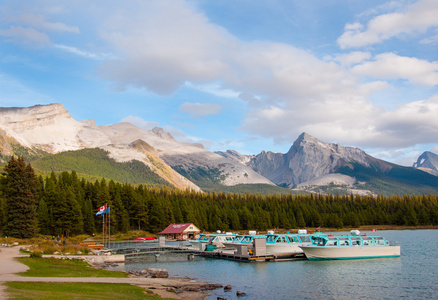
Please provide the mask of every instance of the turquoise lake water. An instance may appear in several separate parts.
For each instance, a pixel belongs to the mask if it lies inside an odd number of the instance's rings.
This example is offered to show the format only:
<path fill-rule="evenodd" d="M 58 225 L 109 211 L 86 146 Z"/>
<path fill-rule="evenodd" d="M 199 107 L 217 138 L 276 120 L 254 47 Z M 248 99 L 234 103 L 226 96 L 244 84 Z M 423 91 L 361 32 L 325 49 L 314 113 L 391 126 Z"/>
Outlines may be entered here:
<path fill-rule="evenodd" d="M 376 233 L 362 232 L 371 235 L 380 235 L 401 246 L 401 258 L 330 261 L 295 261 L 273 262 L 239 262 L 219 259 L 197 258 L 192 261 L 181 259 L 177 261 L 148 261 L 123 265 L 115 269 L 132 270 L 141 270 L 147 268 L 163 268 L 168 270 L 171 277 L 189 277 L 197 280 L 218 283 L 225 285 L 232 284 L 232 292 L 225 292 L 221 289 L 208 292 L 212 295 L 206 299 L 215 299 L 219 296 L 228 299 L 399 299 L 438 299 L 438 230 L 405 230 L 401 231 L 380 231 Z M 246 297 L 236 297 L 236 290 L 246 292 Z"/>

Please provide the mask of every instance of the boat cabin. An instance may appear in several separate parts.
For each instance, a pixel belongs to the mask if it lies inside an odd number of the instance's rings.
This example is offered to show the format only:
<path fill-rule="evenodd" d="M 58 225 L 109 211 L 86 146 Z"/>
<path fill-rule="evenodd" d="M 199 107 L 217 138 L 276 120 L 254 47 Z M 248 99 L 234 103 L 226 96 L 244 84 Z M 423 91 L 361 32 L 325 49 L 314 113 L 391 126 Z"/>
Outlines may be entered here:
<path fill-rule="evenodd" d="M 384 239 L 386 238 L 375 236 L 344 236 L 346 235 L 336 237 L 327 235 L 322 235 L 314 238 L 313 243 L 318 246 L 344 247 L 361 246 L 386 246 L 390 243 Z"/>

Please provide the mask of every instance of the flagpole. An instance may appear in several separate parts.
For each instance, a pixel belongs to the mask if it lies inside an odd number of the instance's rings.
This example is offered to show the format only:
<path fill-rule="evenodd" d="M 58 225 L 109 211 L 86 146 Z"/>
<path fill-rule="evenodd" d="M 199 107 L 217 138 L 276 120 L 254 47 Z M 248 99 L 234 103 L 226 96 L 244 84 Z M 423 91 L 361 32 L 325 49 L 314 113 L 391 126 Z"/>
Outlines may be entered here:
<path fill-rule="evenodd" d="M 109 226 L 108 227 L 109 231 L 108 234 L 108 248 L 110 248 L 110 244 L 111 232 L 110 226 L 111 222 L 110 223 L 111 219 L 111 213 L 109 205 L 108 207 L 108 222 Z"/>
<path fill-rule="evenodd" d="M 106 214 L 102 214 L 102 235 L 103 243 L 103 247 L 105 247 L 105 217 L 104 215 Z"/>

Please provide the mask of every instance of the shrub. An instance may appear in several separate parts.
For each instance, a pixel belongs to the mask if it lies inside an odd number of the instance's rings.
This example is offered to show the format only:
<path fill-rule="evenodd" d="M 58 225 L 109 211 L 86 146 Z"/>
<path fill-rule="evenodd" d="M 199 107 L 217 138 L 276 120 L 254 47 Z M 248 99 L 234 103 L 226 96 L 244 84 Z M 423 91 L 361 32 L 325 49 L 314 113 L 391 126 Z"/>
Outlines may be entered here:
<path fill-rule="evenodd" d="M 36 251 L 32 251 L 30 254 L 30 257 L 33 258 L 42 258 L 42 253 L 40 251 L 34 250 Z"/>

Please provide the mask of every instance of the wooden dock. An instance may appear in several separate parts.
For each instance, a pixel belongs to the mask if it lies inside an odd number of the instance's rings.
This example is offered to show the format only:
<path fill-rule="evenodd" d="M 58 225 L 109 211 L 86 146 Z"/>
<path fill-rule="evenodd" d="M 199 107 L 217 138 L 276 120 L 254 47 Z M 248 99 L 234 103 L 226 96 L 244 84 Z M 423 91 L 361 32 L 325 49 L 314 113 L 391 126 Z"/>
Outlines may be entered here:
<path fill-rule="evenodd" d="M 198 253 L 197 255 L 213 258 L 224 259 L 246 262 L 258 262 L 263 261 L 268 262 L 283 261 L 306 260 L 307 258 L 302 254 L 276 254 L 256 255 L 251 255 L 249 254 L 245 255 L 241 255 L 236 253 L 232 250 L 217 250 L 213 251 L 203 251 Z"/>

